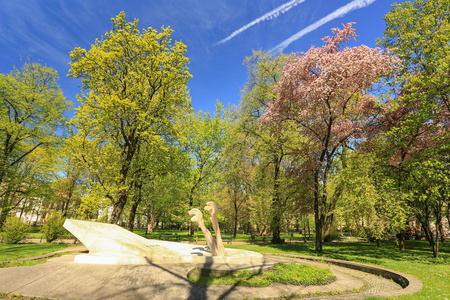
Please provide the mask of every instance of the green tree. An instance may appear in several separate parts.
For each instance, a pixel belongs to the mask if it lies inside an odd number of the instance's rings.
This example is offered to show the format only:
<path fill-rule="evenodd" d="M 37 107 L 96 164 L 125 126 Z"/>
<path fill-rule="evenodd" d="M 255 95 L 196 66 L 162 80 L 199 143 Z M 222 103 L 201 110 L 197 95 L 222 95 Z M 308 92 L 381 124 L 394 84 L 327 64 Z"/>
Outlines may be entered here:
<path fill-rule="evenodd" d="M 378 159 L 376 151 L 365 153 L 359 151 L 350 155 L 345 160 L 346 167 L 341 170 L 332 180 L 341 186 L 341 196 L 337 206 L 336 213 L 352 231 L 371 239 L 375 239 L 379 247 L 381 247 L 381 239 L 391 232 L 398 232 L 399 229 L 403 229 L 408 218 L 406 200 L 406 195 L 402 194 L 397 188 L 397 180 L 387 174 L 382 160 Z"/>
<path fill-rule="evenodd" d="M 228 110 L 218 101 L 216 105 L 216 110 L 213 116 L 208 112 L 199 111 L 195 113 L 188 114 L 183 122 L 184 129 L 181 144 L 188 158 L 188 173 L 186 173 L 186 179 L 185 184 L 189 206 L 189 210 L 195 205 L 206 204 L 201 201 L 211 199 L 218 177 L 219 166 L 221 162 L 221 157 L 224 147 L 229 124 L 229 118 Z M 191 227 L 191 234 L 193 234 L 193 227 Z"/>
<path fill-rule="evenodd" d="M 417 0 L 412 2 L 408 1 L 400 4 L 394 4 L 392 11 L 385 16 L 387 27 L 382 38 L 378 40 L 378 44 L 390 49 L 400 57 L 403 62 L 401 66 L 400 75 L 395 83 L 402 88 L 402 99 L 409 99 L 414 102 L 418 99 L 423 103 L 433 104 L 435 108 L 448 111 L 450 107 L 450 80 L 449 76 L 450 68 L 450 0 Z"/>
<path fill-rule="evenodd" d="M 128 220 L 128 229 L 132 231 L 139 206 L 144 208 L 151 207 L 150 214 L 153 210 L 153 216 L 160 211 L 159 208 L 167 205 L 168 211 L 176 205 L 175 200 L 180 198 L 171 197 L 174 193 L 176 185 L 175 180 L 176 175 L 182 171 L 184 159 L 180 146 L 175 144 L 175 140 L 166 140 L 164 144 L 159 145 L 159 147 L 148 147 L 144 146 L 142 151 L 140 151 L 133 167 L 133 172 L 130 213 Z M 171 181 L 167 182 L 168 178 Z"/>
<path fill-rule="evenodd" d="M 254 157 L 246 160 L 255 163 L 252 187 L 249 191 L 256 222 L 260 224 L 260 233 L 264 232 L 268 224 L 272 233 L 272 243 L 282 243 L 281 234 L 283 219 L 286 212 L 292 209 L 291 205 L 295 199 L 293 191 L 300 190 L 295 173 L 289 173 L 289 163 L 294 135 L 287 121 L 282 131 L 278 124 L 271 124 L 262 128 L 258 120 L 268 108 L 269 104 L 275 102 L 278 96 L 275 87 L 281 78 L 283 67 L 289 58 L 281 53 L 273 57 L 269 52 L 254 51 L 252 56 L 246 58 L 244 62 L 248 70 L 248 80 L 242 92 L 242 97 L 239 110 L 236 117 L 238 129 L 241 133 L 241 137 L 233 139 L 247 145 L 248 152 Z M 278 132 L 282 134 L 272 134 Z"/>
<path fill-rule="evenodd" d="M 322 252 L 322 233 L 331 222 L 335 205 L 328 193 L 328 186 L 335 159 L 349 143 L 356 144 L 365 139 L 373 126 L 377 123 L 380 110 L 377 98 L 370 93 L 383 76 L 389 76 L 394 73 L 399 62 L 398 58 L 378 49 L 372 49 L 363 45 L 356 47 L 343 47 L 343 44 L 356 37 L 355 31 L 351 22 L 341 28 L 332 29 L 333 35 L 324 38 L 325 44 L 319 48 L 313 46 L 305 53 L 293 54 L 284 68 L 283 75 L 277 86 L 280 95 L 260 120 L 266 124 L 279 124 L 278 129 L 281 134 L 284 127 L 282 123 L 294 124 L 300 138 L 295 148 L 304 161 L 298 161 L 295 167 L 304 172 L 307 177 L 314 176 L 311 188 L 314 192 L 314 203 L 316 234 L 316 252 Z"/>
<path fill-rule="evenodd" d="M 11 216 L 6 219 L 1 235 L 4 236 L 6 243 L 12 244 L 16 244 L 26 237 L 26 235 L 30 230 L 30 226 L 24 223 L 21 219 L 14 216 Z"/>
<path fill-rule="evenodd" d="M 30 179 L 32 174 L 42 174 L 39 169 L 45 160 L 43 156 L 48 157 L 52 150 L 62 139 L 58 134 L 65 124 L 65 113 L 70 107 L 70 102 L 66 101 L 57 83 L 58 77 L 57 72 L 53 69 L 38 63 L 29 62 L 24 64 L 21 69 L 14 69 L 9 75 L 0 74 L 0 198 L 0 228 L 8 213 L 14 208 L 15 201 L 13 194 L 26 194 L 33 184 L 29 180 L 25 180 L 25 176 Z M 41 151 L 39 156 L 31 156 Z M 40 180 L 39 177 L 32 181 Z"/>
<path fill-rule="evenodd" d="M 170 37 L 173 30 L 163 27 L 159 33 L 150 27 L 139 32 L 137 19 L 129 23 L 125 22 L 125 13 L 121 12 L 112 22 L 114 27 L 94 44 L 89 51 L 76 47 L 70 54 L 71 59 L 69 76 L 82 79 L 83 93 L 78 98 L 81 104 L 71 122 L 78 130 L 78 137 L 85 147 L 79 157 L 95 175 L 96 184 L 113 205 L 110 223 L 117 223 L 126 204 L 131 187 L 133 165 L 139 151 L 143 144 L 151 146 L 159 143 L 167 135 L 174 135 L 180 129 L 176 127 L 177 121 L 190 107 L 190 102 L 187 94 L 186 85 L 190 75 L 187 67 L 186 46 L 180 42 L 173 43 Z M 94 151 L 94 156 L 85 151 Z"/>
<path fill-rule="evenodd" d="M 41 232 L 46 239 L 48 243 L 50 243 L 67 233 L 66 229 L 63 226 L 65 219 L 62 215 L 61 213 L 55 213 L 57 212 L 50 214 L 43 226 L 41 230 Z"/>
<path fill-rule="evenodd" d="M 450 175 L 448 163 L 448 157 L 443 158 L 438 156 L 431 155 L 427 158 L 423 158 L 419 161 L 412 162 L 409 171 L 409 175 L 405 185 L 408 189 L 410 193 L 410 204 L 417 219 L 420 223 L 427 239 L 432 249 L 434 258 L 439 257 L 439 249 L 440 235 L 442 231 L 442 221 L 444 210 L 450 195 L 449 187 Z M 434 224 L 435 235 L 433 232 L 433 228 L 432 223 Z"/>
<path fill-rule="evenodd" d="M 446 166 L 449 154 L 449 136 L 447 128 L 450 104 L 450 83 L 448 74 L 450 73 L 449 43 L 450 37 L 450 1 L 430 0 L 417 0 L 400 4 L 394 4 L 392 11 L 385 16 L 387 27 L 382 38 L 377 43 L 382 46 L 392 48 L 393 52 L 399 55 L 403 61 L 400 74 L 393 83 L 393 92 L 397 96 L 390 100 L 390 124 L 387 135 L 390 140 L 393 149 L 391 159 L 393 167 L 397 168 L 398 173 L 402 172 L 399 188 L 413 189 L 409 203 L 416 217 L 420 221 L 436 257 L 438 252 L 437 240 L 433 242 L 433 236 L 427 232 L 433 215 L 437 226 L 439 226 L 445 207 L 449 202 L 446 192 L 447 179 L 445 170 L 438 166 Z M 432 177 L 441 181 L 430 180 Z M 422 165 L 429 166 L 423 170 Z M 440 181 L 440 188 L 436 187 Z"/>
<path fill-rule="evenodd" d="M 235 125 L 233 129 L 229 130 L 221 164 L 222 169 L 221 174 L 219 191 L 221 191 L 220 196 L 222 203 L 222 214 L 228 212 L 228 216 L 233 229 L 233 236 L 236 237 L 238 225 L 245 222 L 249 225 L 249 204 L 248 206 L 249 196 L 251 190 L 253 166 L 247 159 L 249 153 L 248 144 L 242 142 L 242 139 L 238 138 L 241 134 L 231 131 L 240 129 Z"/>

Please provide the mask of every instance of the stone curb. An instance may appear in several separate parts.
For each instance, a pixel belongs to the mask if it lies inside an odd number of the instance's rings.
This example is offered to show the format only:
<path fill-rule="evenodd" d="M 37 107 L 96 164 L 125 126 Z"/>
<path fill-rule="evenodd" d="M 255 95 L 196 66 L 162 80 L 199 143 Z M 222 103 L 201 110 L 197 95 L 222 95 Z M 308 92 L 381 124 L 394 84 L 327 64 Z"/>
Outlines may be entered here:
<path fill-rule="evenodd" d="M 410 275 L 395 271 L 375 266 L 359 263 L 334 259 L 318 257 L 306 256 L 298 255 L 270 254 L 270 255 L 296 258 L 313 261 L 320 262 L 324 262 L 335 265 L 368 273 L 384 277 L 384 278 L 392 280 L 404 288 L 402 290 L 386 292 L 381 292 L 376 294 L 372 294 L 369 296 L 380 297 L 397 297 L 403 295 L 407 295 L 416 293 L 420 291 L 423 287 L 422 282 L 416 278 Z"/>

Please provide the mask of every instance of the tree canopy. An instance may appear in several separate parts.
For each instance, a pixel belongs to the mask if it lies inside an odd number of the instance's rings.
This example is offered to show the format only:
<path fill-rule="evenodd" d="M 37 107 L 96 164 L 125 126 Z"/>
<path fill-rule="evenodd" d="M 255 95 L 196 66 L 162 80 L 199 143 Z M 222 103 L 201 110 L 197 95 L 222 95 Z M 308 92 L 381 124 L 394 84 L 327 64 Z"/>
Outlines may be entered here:
<path fill-rule="evenodd" d="M 0 203 L 1 212 L 0 219 L 0 227 L 9 212 L 18 204 L 12 195 L 26 194 L 32 189 L 30 180 L 25 180 L 24 176 L 31 177 L 39 171 L 44 171 L 43 163 L 47 155 L 51 155 L 51 149 L 57 146 L 61 141 L 61 133 L 66 121 L 65 113 L 71 107 L 70 102 L 66 101 L 57 82 L 59 76 L 55 70 L 39 63 L 26 62 L 20 70 L 16 68 L 9 74 L 0 74 Z M 38 156 L 32 156 L 40 151 Z"/>
<path fill-rule="evenodd" d="M 111 180 L 109 181 L 114 187 L 106 194 L 113 204 L 112 223 L 117 223 L 127 200 L 133 163 L 145 144 L 156 147 L 161 144 L 167 135 L 176 135 L 179 129 L 176 125 L 178 120 L 190 107 L 190 102 L 185 85 L 190 77 L 187 66 L 189 62 L 185 56 L 186 46 L 180 42 L 173 43 L 170 37 L 173 30 L 163 27 L 159 33 L 151 28 L 138 30 L 138 20 L 127 23 L 123 12 L 112 20 L 113 28 L 94 44 L 89 51 L 76 47 L 70 54 L 71 59 L 69 77 L 81 78 L 84 92 L 78 98 L 81 104 L 71 122 L 77 128 L 79 141 L 86 146 L 80 153 L 80 158 L 96 175 L 96 182 L 107 190 L 100 173 L 107 170 Z M 92 158 L 93 149 L 102 149 Z M 115 158 L 112 163 L 109 158 Z M 100 159 L 106 155 L 105 159 Z"/>
<path fill-rule="evenodd" d="M 363 45 L 356 47 L 340 49 L 343 44 L 356 37 L 355 31 L 350 22 L 341 29 L 334 27 L 332 36 L 324 37 L 325 45 L 319 48 L 313 46 L 304 54 L 292 54 L 283 71 L 283 76 L 276 88 L 280 96 L 273 104 L 269 102 L 269 109 L 261 118 L 262 124 L 286 122 L 288 120 L 294 121 L 298 133 L 304 140 L 297 147 L 307 161 L 297 166 L 313 175 L 313 183 L 316 230 L 316 248 L 317 252 L 322 252 L 322 229 L 326 216 L 331 219 L 334 204 L 329 201 L 327 189 L 328 177 L 334 161 L 340 150 L 348 143 L 356 143 L 358 139 L 363 139 L 374 125 L 379 114 L 376 97 L 369 93 L 374 85 L 381 77 L 390 75 L 396 71 L 399 61 L 397 57 L 378 49 L 373 49 Z"/>

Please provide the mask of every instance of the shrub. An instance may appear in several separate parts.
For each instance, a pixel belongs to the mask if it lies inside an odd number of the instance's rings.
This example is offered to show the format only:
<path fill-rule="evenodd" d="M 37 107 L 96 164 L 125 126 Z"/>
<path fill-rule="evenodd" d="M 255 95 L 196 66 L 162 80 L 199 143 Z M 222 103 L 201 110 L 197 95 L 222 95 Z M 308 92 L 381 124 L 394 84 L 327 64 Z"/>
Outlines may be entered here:
<path fill-rule="evenodd" d="M 340 231 L 336 230 L 337 229 L 332 229 L 331 232 L 329 239 L 327 242 L 335 241 L 339 241 L 343 240 L 343 238 Z"/>
<path fill-rule="evenodd" d="M 44 224 L 41 230 L 41 232 L 46 239 L 49 243 L 53 241 L 66 234 L 67 232 L 63 226 L 65 219 L 60 213 L 53 213 Z"/>
<path fill-rule="evenodd" d="M 16 244 L 26 237 L 27 232 L 31 231 L 30 230 L 30 226 L 22 221 L 22 220 L 14 216 L 12 216 L 7 218 L 2 228 L 3 232 L 1 233 L 5 240 L 7 244 Z"/>

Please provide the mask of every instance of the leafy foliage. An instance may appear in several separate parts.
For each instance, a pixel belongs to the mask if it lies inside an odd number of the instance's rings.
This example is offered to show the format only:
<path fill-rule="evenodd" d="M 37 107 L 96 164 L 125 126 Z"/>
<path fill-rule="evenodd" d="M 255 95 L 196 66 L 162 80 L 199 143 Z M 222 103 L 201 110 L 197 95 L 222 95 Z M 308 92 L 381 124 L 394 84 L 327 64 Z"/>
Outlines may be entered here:
<path fill-rule="evenodd" d="M 262 127 L 258 120 L 268 108 L 268 104 L 276 101 L 278 94 L 275 87 L 282 77 L 282 71 L 288 57 L 281 53 L 275 56 L 268 52 L 258 51 L 253 51 L 253 55 L 245 58 L 244 63 L 247 67 L 248 79 L 242 92 L 242 97 L 239 108 L 234 111 L 234 116 L 236 120 L 227 143 L 227 152 L 237 151 L 225 163 L 239 166 L 239 176 L 234 176 L 234 186 L 231 190 L 234 197 L 233 205 L 237 208 L 238 202 L 248 199 L 250 222 L 257 224 L 259 235 L 272 231 L 272 243 L 283 243 L 280 235 L 288 220 L 297 213 L 298 203 L 303 201 L 310 195 L 301 188 L 302 184 L 295 175 L 290 173 L 290 157 L 292 145 L 298 142 L 291 128 L 285 123 L 282 129 L 278 124 Z M 237 186 L 246 191 L 240 201 L 235 197 L 239 195 Z M 227 182 L 229 191 L 231 182 Z M 274 135 L 274 130 L 280 133 Z"/>
<path fill-rule="evenodd" d="M 375 151 L 367 153 L 354 153 L 346 159 L 347 166 L 332 180 L 339 180 L 342 188 L 342 195 L 336 209 L 336 214 L 343 220 L 346 227 L 350 229 L 356 234 L 373 239 L 383 239 L 387 233 L 398 231 L 404 228 L 408 215 L 406 211 L 406 195 L 401 193 L 396 189 L 397 183 L 392 177 L 388 176 L 380 166 L 380 162 Z"/>
<path fill-rule="evenodd" d="M 222 156 L 229 125 L 229 116 L 228 109 L 224 108 L 220 102 L 217 102 L 214 116 L 209 112 L 200 111 L 186 115 L 182 123 L 184 129 L 183 134 L 182 147 L 187 156 L 189 172 L 186 185 L 189 202 L 189 207 L 203 203 L 200 200 L 202 194 L 211 195 L 211 190 L 218 178 L 219 165 L 221 162 Z M 203 202 L 210 201 L 203 197 Z"/>
<path fill-rule="evenodd" d="M 55 240 L 67 233 L 67 231 L 63 226 L 65 219 L 62 215 L 61 213 L 53 213 L 44 224 L 42 227 L 41 232 L 46 239 L 48 243 L 50 243 Z"/>
<path fill-rule="evenodd" d="M 382 76 L 388 76 L 395 72 L 400 61 L 388 51 L 384 52 L 379 49 L 374 49 L 364 46 L 341 48 L 343 44 L 357 37 L 351 23 L 341 28 L 333 28 L 333 36 L 324 37 L 325 45 L 320 48 L 312 47 L 305 53 L 291 55 L 283 71 L 283 76 L 276 87 L 280 97 L 273 103 L 269 103 L 268 111 L 260 118 L 263 124 L 279 124 L 277 134 L 283 133 L 283 123 L 294 121 L 300 142 L 294 147 L 303 159 L 294 168 L 313 179 L 309 188 L 314 194 L 314 203 L 316 230 L 316 246 L 318 252 L 322 251 L 322 232 L 326 217 L 329 231 L 334 208 L 337 198 L 328 197 L 328 183 L 335 159 L 349 143 L 356 144 L 369 136 L 371 128 L 376 124 L 380 109 L 377 98 L 369 93 Z"/>
<path fill-rule="evenodd" d="M 94 44 L 89 51 L 76 47 L 70 54 L 71 59 L 69 77 L 81 78 L 84 92 L 78 98 L 81 104 L 71 122 L 78 130 L 76 137 L 77 157 L 93 175 L 90 181 L 90 191 L 109 199 L 113 205 L 111 223 L 117 223 L 128 200 L 129 193 L 133 188 L 133 173 L 141 169 L 136 162 L 145 145 L 152 148 L 161 147 L 167 137 L 177 135 L 180 129 L 177 125 L 180 117 L 184 115 L 190 106 L 186 85 L 190 75 L 187 67 L 186 46 L 180 42 L 173 43 L 170 37 L 173 30 L 163 27 L 159 33 L 151 28 L 138 30 L 138 20 L 127 23 L 123 12 L 112 20 L 113 28 Z"/>
<path fill-rule="evenodd" d="M 16 208 L 23 199 L 27 197 L 39 196 L 39 189 L 48 177 L 52 167 L 55 147 L 60 143 L 61 139 L 58 133 L 65 125 L 65 113 L 70 107 L 70 102 L 65 99 L 60 88 L 57 83 L 58 75 L 55 70 L 38 63 L 26 62 L 21 69 L 15 68 L 9 75 L 0 74 L 0 150 L 1 154 L 0 159 L 0 227 L 10 211 Z"/>
<path fill-rule="evenodd" d="M 398 189 L 409 192 L 407 200 L 411 213 L 420 224 L 433 250 L 433 256 L 438 257 L 439 242 L 438 235 L 434 239 L 432 232 L 433 222 L 442 233 L 442 220 L 446 211 L 450 221 L 448 187 L 449 136 L 448 127 L 450 106 L 449 95 L 450 87 L 449 80 L 450 68 L 448 51 L 450 36 L 450 1 L 418 0 L 394 5 L 393 10 L 385 16 L 387 27 L 382 38 L 377 42 L 385 47 L 389 47 L 403 59 L 399 76 L 392 81 L 392 91 L 397 96 L 388 100 L 387 112 L 384 122 L 386 127 L 385 138 L 389 144 L 385 151 L 389 157 L 389 163 L 395 174 Z"/>
<path fill-rule="evenodd" d="M 26 233 L 30 231 L 30 227 L 20 219 L 14 216 L 9 216 L 6 220 L 2 228 L 2 233 L 1 233 L 4 238 L 6 243 L 11 244 L 16 244 L 26 237 Z"/>

